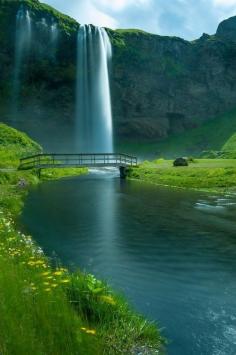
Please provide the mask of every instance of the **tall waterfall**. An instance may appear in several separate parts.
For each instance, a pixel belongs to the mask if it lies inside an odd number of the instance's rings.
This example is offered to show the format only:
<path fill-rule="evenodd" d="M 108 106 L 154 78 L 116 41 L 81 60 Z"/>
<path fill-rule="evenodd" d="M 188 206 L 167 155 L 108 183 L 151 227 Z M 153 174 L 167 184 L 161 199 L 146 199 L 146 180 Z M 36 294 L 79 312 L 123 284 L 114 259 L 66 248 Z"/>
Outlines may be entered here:
<path fill-rule="evenodd" d="M 22 5 L 18 11 L 16 17 L 16 26 L 15 49 L 15 56 L 13 84 L 12 105 L 13 113 L 16 113 L 18 109 L 18 101 L 20 92 L 21 80 L 22 69 L 24 60 L 27 59 L 29 53 L 31 38 L 31 20 L 29 12 L 26 8 Z"/>
<path fill-rule="evenodd" d="M 105 29 L 88 25 L 80 26 L 78 34 L 77 78 L 76 123 L 76 149 L 80 152 L 113 152 L 112 123 L 112 116 L 109 77 L 109 65 L 112 55 L 112 50 L 110 41 Z"/>
<path fill-rule="evenodd" d="M 56 44 L 58 37 L 58 27 L 56 23 L 52 23 L 50 27 L 51 35 L 51 40 L 52 46 L 56 46 Z"/>

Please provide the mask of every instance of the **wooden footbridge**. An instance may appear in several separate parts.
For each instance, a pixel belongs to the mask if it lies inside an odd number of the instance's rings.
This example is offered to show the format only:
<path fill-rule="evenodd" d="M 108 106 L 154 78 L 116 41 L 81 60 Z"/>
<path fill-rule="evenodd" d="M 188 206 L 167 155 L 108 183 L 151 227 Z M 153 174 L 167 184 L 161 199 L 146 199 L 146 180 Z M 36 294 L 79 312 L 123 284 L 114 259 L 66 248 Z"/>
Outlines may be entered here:
<path fill-rule="evenodd" d="M 122 178 L 125 178 L 125 172 L 127 167 L 137 166 L 137 158 L 126 154 L 112 153 L 104 153 L 102 154 L 39 154 L 26 157 L 20 160 L 19 170 L 25 170 L 36 169 L 40 172 L 41 169 L 54 168 L 72 168 L 86 167 L 90 168 L 113 167 L 118 167 L 120 170 L 120 174 Z"/>

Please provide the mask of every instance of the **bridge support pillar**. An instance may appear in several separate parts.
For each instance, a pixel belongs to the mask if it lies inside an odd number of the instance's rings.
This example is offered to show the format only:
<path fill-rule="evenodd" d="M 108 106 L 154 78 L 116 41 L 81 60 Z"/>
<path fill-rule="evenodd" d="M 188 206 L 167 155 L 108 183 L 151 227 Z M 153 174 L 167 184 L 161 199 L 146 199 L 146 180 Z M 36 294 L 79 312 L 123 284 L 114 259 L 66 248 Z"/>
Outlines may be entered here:
<path fill-rule="evenodd" d="M 127 168 L 122 166 L 119 167 L 120 173 L 120 178 L 122 179 L 126 179 L 127 175 Z"/>

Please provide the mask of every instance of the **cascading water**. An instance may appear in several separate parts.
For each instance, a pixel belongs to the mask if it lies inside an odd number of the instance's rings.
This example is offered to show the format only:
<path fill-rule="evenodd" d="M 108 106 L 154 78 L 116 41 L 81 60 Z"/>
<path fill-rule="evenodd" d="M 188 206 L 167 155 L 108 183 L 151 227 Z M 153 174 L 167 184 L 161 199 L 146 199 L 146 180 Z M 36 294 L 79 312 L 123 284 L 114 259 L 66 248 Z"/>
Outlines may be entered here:
<path fill-rule="evenodd" d="M 77 98 L 76 102 L 77 106 L 76 119 L 76 148 L 78 152 L 88 153 L 89 152 L 113 152 L 112 122 L 112 116 L 109 77 L 109 65 L 112 55 L 112 50 L 110 41 L 105 29 L 88 25 L 80 26 L 78 34 L 77 80 Z"/>
<path fill-rule="evenodd" d="M 30 47 L 31 37 L 31 20 L 29 11 L 23 6 L 21 6 L 17 13 L 16 18 L 16 26 L 15 49 L 15 54 L 14 75 L 13 80 L 12 109 L 15 114 L 18 110 L 18 102 L 20 91 L 21 82 L 21 78 L 23 62 L 28 56 Z"/>
<path fill-rule="evenodd" d="M 58 27 L 56 23 L 52 23 L 50 27 L 51 35 L 51 40 L 52 46 L 56 46 L 57 41 L 58 37 Z"/>

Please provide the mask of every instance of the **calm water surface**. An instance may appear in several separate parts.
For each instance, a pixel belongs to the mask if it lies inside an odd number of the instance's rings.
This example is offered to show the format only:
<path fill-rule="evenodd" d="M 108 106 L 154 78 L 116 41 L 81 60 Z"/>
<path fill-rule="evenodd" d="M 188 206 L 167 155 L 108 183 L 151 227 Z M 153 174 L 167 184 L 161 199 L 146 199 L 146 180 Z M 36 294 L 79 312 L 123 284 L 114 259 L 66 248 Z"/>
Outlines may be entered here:
<path fill-rule="evenodd" d="M 45 183 L 32 190 L 28 197 L 22 219 L 25 226 L 49 255 L 57 254 L 65 265 L 75 268 L 79 267 L 109 281 L 117 289 L 123 291 L 138 310 L 153 320 L 157 320 L 163 329 L 163 333 L 170 341 L 167 352 L 172 355 L 236 355 L 236 197 L 210 196 L 200 193 L 170 190 L 156 187 L 138 182 L 121 181 L 114 172 L 100 172 L 93 171 L 90 175 L 77 178 Z"/>

